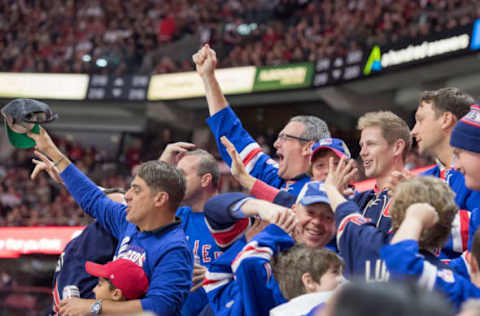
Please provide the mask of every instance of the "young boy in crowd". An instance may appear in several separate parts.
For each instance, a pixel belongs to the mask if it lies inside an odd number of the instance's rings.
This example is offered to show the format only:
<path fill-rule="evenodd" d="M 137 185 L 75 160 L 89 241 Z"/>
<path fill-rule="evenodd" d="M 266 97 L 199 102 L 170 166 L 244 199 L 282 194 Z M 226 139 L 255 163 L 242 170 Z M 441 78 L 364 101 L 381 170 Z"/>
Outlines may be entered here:
<path fill-rule="evenodd" d="M 302 244 L 298 244 L 274 257 L 272 262 L 273 274 L 279 285 L 280 290 L 288 302 L 278 306 L 270 311 L 270 316 L 285 316 L 302 315 L 306 314 L 319 304 L 327 301 L 337 287 L 342 284 L 344 280 L 343 276 L 344 266 L 343 260 L 333 251 L 323 248 L 309 248 Z"/>
<path fill-rule="evenodd" d="M 149 282 L 147 277 L 143 269 L 132 261 L 125 259 L 117 259 L 102 265 L 90 261 L 86 262 L 85 267 L 86 271 L 93 276 L 98 277 L 98 283 L 93 290 L 97 301 L 91 306 L 91 312 L 96 315 L 101 313 L 101 301 L 105 300 L 120 301 L 138 299 L 144 296 L 148 290 Z M 100 305 L 96 303 L 100 301 Z"/>

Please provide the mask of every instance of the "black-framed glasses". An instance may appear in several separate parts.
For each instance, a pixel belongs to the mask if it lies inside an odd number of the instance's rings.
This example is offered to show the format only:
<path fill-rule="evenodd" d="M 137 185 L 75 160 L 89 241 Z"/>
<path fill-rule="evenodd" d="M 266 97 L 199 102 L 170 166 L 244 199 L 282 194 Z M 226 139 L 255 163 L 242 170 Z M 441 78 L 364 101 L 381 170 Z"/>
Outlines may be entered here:
<path fill-rule="evenodd" d="M 297 140 L 303 142 L 309 142 L 310 140 L 300 137 L 299 137 L 284 133 L 280 133 L 277 138 L 280 140 L 285 141 L 289 139 L 292 139 Z"/>

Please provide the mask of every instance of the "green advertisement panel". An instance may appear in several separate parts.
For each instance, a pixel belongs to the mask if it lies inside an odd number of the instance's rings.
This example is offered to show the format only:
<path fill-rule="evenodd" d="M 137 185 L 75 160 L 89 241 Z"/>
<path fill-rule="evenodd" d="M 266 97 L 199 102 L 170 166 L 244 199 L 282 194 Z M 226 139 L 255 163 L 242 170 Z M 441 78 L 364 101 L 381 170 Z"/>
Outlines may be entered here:
<path fill-rule="evenodd" d="M 289 89 L 308 87 L 310 87 L 312 83 L 313 71 L 313 63 L 298 63 L 296 64 L 292 64 L 275 66 L 257 67 L 254 82 L 253 91 L 265 91 Z"/>

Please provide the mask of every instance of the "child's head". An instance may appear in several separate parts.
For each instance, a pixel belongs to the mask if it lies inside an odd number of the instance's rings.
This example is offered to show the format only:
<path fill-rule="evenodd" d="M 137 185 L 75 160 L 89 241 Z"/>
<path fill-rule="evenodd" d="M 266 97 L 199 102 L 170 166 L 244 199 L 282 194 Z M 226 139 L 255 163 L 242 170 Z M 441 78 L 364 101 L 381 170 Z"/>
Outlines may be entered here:
<path fill-rule="evenodd" d="M 285 298 L 289 300 L 303 294 L 324 291 L 330 291 L 335 289 L 343 280 L 343 276 L 344 264 L 342 259 L 332 251 L 324 248 L 311 248 L 301 244 L 296 244 L 295 246 L 277 255 L 272 262 L 272 269 L 281 291 Z"/>
<path fill-rule="evenodd" d="M 407 208 L 412 204 L 417 203 L 428 203 L 433 206 L 438 214 L 439 218 L 438 222 L 431 228 L 423 231 L 419 241 L 419 247 L 422 249 L 427 249 L 442 248 L 446 241 L 450 233 L 453 219 L 459 210 L 455 202 L 455 194 L 441 179 L 428 176 L 422 176 L 398 184 L 394 191 L 393 200 L 390 210 L 392 218 L 392 227 L 393 231 L 397 230 L 404 219 Z"/>
<path fill-rule="evenodd" d="M 471 249 L 470 268 L 471 274 L 475 274 L 479 275 L 479 280 L 480 278 L 480 229 L 477 229 L 473 237 Z M 477 286 L 480 285 L 479 283 Z"/>
<path fill-rule="evenodd" d="M 328 174 L 329 166 L 329 159 L 334 157 L 334 162 L 335 166 L 337 165 L 339 160 L 344 156 L 350 159 L 351 157 L 350 152 L 348 148 L 344 142 L 340 139 L 334 138 L 324 138 L 319 141 L 312 146 L 310 173 L 312 174 L 312 180 L 319 181 L 325 181 Z"/>
<path fill-rule="evenodd" d="M 143 269 L 132 261 L 124 259 L 118 259 L 103 265 L 97 264 L 93 262 L 86 262 L 85 268 L 88 273 L 99 278 L 99 281 L 97 285 L 93 290 L 97 299 L 105 299 L 118 301 L 123 300 L 130 300 L 139 298 L 145 295 L 148 289 L 149 283 L 148 279 Z"/>
<path fill-rule="evenodd" d="M 480 190 L 480 109 L 480 105 L 472 105 L 469 112 L 457 122 L 451 134 L 450 144 L 454 149 L 454 153 L 456 157 L 455 164 L 455 168 L 460 171 L 465 175 L 465 184 L 469 189 L 476 190 Z"/>

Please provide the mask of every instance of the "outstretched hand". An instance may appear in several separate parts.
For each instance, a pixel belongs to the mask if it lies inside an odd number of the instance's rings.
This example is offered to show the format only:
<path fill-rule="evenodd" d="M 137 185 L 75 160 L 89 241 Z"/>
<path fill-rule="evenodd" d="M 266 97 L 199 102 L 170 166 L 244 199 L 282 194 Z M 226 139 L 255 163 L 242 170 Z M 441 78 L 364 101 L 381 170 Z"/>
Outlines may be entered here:
<path fill-rule="evenodd" d="M 63 181 L 60 176 L 59 173 L 58 169 L 54 166 L 54 163 L 43 154 L 35 149 L 34 153 L 40 160 L 33 158 L 32 161 L 35 165 L 35 167 L 30 176 L 32 180 L 36 178 L 40 172 L 45 171 L 47 172 L 52 179 L 58 183 L 63 183 Z"/>
<path fill-rule="evenodd" d="M 231 173 L 234 178 L 245 188 L 250 192 L 256 180 L 254 177 L 249 174 L 245 167 L 241 158 L 234 145 L 230 142 L 226 136 L 222 136 L 221 139 L 222 144 L 226 147 L 227 152 L 231 158 L 232 162 L 231 163 Z"/>
<path fill-rule="evenodd" d="M 206 43 L 199 51 L 192 56 L 192 58 L 196 66 L 196 70 L 201 77 L 207 76 L 213 74 L 217 63 L 217 59 L 215 51 Z"/>
<path fill-rule="evenodd" d="M 234 145 L 230 142 L 226 136 L 222 136 L 221 138 L 221 142 L 226 148 L 226 150 L 230 157 L 232 161 L 231 164 L 231 172 L 232 176 L 238 180 L 240 177 L 248 175 L 248 173 L 243 163 L 241 158 Z"/>

